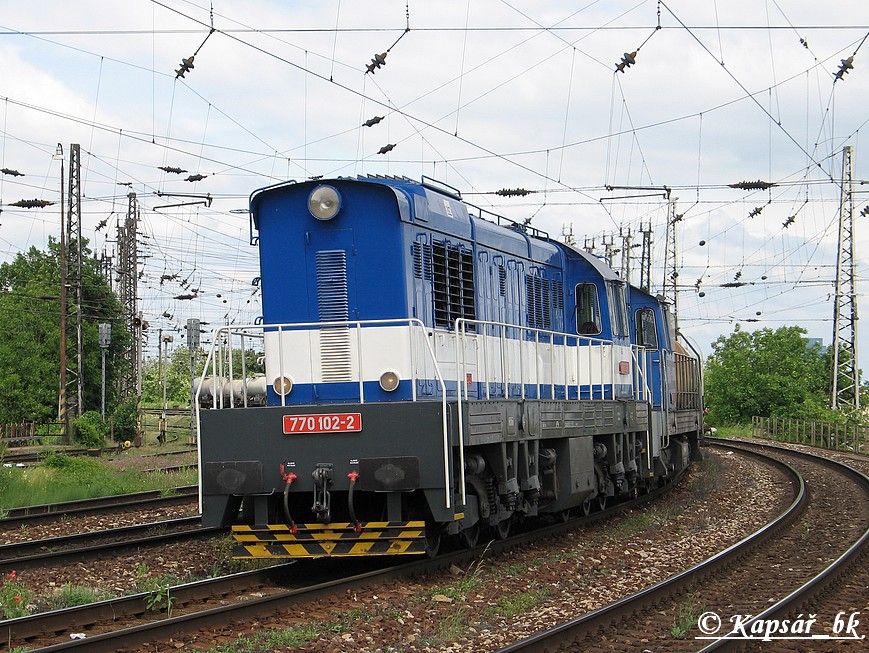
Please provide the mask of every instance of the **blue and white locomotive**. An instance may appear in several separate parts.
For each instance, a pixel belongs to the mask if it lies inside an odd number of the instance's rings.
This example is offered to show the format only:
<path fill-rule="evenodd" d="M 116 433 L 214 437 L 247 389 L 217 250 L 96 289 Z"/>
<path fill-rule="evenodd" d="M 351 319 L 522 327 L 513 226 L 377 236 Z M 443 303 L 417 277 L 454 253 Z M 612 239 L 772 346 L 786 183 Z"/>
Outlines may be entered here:
<path fill-rule="evenodd" d="M 218 328 L 204 375 L 243 387 L 240 398 L 214 393 L 213 410 L 200 411 L 200 488 L 203 524 L 231 526 L 239 557 L 309 557 L 433 553 L 444 536 L 455 536 L 472 546 L 484 529 L 505 538 L 513 522 L 522 517 L 602 509 L 610 498 L 632 497 L 677 476 L 690 462 L 703 428 L 699 360 L 682 352 L 666 307 L 654 297 L 628 285 L 596 257 L 464 202 L 459 192 L 437 182 L 377 176 L 279 184 L 253 192 L 250 202 L 252 241 L 260 247 L 263 324 Z M 265 357 L 268 406 L 249 406 L 244 393 L 246 374 L 232 378 L 243 352 L 253 349 Z"/>

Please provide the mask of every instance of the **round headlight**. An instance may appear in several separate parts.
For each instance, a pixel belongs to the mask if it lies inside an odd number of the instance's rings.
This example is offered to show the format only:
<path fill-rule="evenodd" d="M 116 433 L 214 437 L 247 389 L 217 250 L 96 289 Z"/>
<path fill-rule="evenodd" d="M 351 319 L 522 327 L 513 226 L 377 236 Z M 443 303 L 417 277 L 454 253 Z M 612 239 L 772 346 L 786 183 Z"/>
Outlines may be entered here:
<path fill-rule="evenodd" d="M 273 386 L 275 392 L 279 395 L 284 396 L 289 394 L 292 390 L 293 386 L 293 382 L 291 378 L 284 376 L 274 379 Z"/>
<path fill-rule="evenodd" d="M 320 185 L 311 192 L 308 199 L 308 208 L 313 217 L 319 220 L 329 220 L 335 217 L 340 209 L 341 203 L 341 199 L 337 190 L 330 186 Z"/>
<path fill-rule="evenodd" d="M 396 372 L 392 371 L 386 371 L 379 377 L 379 384 L 382 389 L 387 392 L 393 391 L 399 386 L 400 378 Z"/>

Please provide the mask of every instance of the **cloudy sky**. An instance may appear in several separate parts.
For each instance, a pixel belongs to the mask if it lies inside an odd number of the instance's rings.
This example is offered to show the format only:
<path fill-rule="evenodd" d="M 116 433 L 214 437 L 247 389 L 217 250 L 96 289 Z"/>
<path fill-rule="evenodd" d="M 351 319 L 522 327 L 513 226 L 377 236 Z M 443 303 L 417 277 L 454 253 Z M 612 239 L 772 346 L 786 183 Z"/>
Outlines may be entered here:
<path fill-rule="evenodd" d="M 60 163 L 52 158 L 57 142 L 82 144 L 83 229 L 98 251 L 114 249 L 115 219 L 126 212 L 129 181 L 142 206 L 143 309 L 153 328 L 176 328 L 190 318 L 248 323 L 261 311 L 250 280 L 257 274 L 256 250 L 248 245 L 247 197 L 254 189 L 291 178 L 377 173 L 435 177 L 461 189 L 468 200 L 495 212 L 525 220 L 557 237 L 570 230 L 579 246 L 592 239 L 600 254 L 613 234 L 649 223 L 655 234 L 653 285 L 662 284 L 667 201 L 660 187 L 670 187 L 679 214 L 680 326 L 704 349 L 739 322 L 745 329 L 795 324 L 830 342 L 842 146 L 854 146 L 857 213 L 869 203 L 861 136 L 869 124 L 869 44 L 857 51 L 853 69 L 835 84 L 833 75 L 869 31 L 869 4 L 862 0 L 729 0 L 522 2 L 515 0 L 284 2 L 214 0 L 213 11 L 205 0 L 45 1 L 0 0 L 0 166 L 24 172 L 25 176 L 0 175 L 0 261 L 58 234 L 59 208 L 19 209 L 8 205 L 21 199 L 58 200 Z M 153 210 L 171 202 L 157 193 L 211 193 L 213 205 Z M 858 243 L 859 275 L 863 287 L 869 247 L 861 219 Z M 777 182 L 770 190 L 739 191 L 726 185 L 754 179 Z M 387 64 L 373 75 L 363 73 L 372 55 L 389 49 Z M 174 69 L 201 46 L 190 74 L 176 81 Z M 172 165 L 207 177 L 196 183 L 157 168 Z M 636 63 L 621 74 L 614 70 L 623 53 L 637 51 Z M 492 192 L 520 186 L 535 193 L 507 199 Z M 188 290 L 201 288 L 195 301 L 172 299 Z M 376 127 L 359 126 L 374 115 L 386 117 Z M 376 154 L 387 142 L 397 145 L 387 156 Z M 655 187 L 659 190 L 611 189 L 606 186 Z"/>

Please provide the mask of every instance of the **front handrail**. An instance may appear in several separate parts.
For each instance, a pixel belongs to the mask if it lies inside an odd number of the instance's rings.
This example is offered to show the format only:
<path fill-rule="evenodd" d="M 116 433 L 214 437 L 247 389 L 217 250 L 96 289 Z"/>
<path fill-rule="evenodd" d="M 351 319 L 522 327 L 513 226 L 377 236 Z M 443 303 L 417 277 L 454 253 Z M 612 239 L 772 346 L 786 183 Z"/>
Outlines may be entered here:
<path fill-rule="evenodd" d="M 411 336 L 408 340 L 409 354 L 412 370 L 412 400 L 417 401 L 416 383 L 417 379 L 414 352 L 415 339 L 412 334 L 420 332 L 438 384 L 441 391 L 442 429 L 444 470 L 445 507 L 451 510 L 453 485 L 450 464 L 450 449 L 447 410 L 447 385 L 428 335 L 429 330 L 419 318 L 395 318 L 389 319 L 243 325 L 218 327 L 212 330 L 212 341 L 194 397 L 196 416 L 197 442 L 201 441 L 200 398 L 203 385 L 211 368 L 212 386 L 212 407 L 223 406 L 223 383 L 218 384 L 217 363 L 222 363 L 224 356 L 217 356 L 218 350 L 228 341 L 228 378 L 230 391 L 229 402 L 231 408 L 235 406 L 232 390 L 233 377 L 232 354 L 233 349 L 232 342 L 233 336 L 246 337 L 264 337 L 264 333 L 278 333 L 279 376 L 284 377 L 283 339 L 282 334 L 286 331 L 307 331 L 326 328 L 356 328 L 357 363 L 356 367 L 359 378 L 360 403 L 364 402 L 361 335 L 363 327 L 397 325 L 405 325 L 410 328 Z M 202 488 L 202 462 L 200 445 L 199 450 L 199 481 Z M 281 394 L 281 406 L 286 407 L 286 394 Z M 464 483 L 462 484 L 462 503 L 465 499 Z M 200 490 L 199 507 L 202 511 L 202 494 Z"/>

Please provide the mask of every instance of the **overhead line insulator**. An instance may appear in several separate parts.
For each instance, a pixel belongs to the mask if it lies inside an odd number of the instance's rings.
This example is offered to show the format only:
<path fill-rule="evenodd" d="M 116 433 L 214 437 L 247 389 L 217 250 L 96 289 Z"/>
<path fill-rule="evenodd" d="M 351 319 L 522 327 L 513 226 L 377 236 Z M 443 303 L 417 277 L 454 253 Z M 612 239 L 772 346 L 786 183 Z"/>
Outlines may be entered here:
<path fill-rule="evenodd" d="M 766 190 L 776 185 L 776 184 L 759 180 L 753 181 L 743 181 L 727 185 L 731 188 L 746 190 Z"/>
<path fill-rule="evenodd" d="M 195 67 L 193 63 L 195 55 L 191 55 L 190 57 L 186 58 L 182 58 L 179 69 L 175 70 L 176 75 L 176 79 L 185 77 L 185 74 L 189 72 Z"/>
<path fill-rule="evenodd" d="M 206 178 L 208 176 L 206 175 L 198 174 L 194 174 L 185 178 L 184 180 L 190 182 L 197 182 L 202 180 Z"/>
<path fill-rule="evenodd" d="M 366 74 L 370 73 L 373 75 L 377 69 L 385 65 L 388 52 L 384 52 L 379 54 L 375 53 L 370 63 L 366 65 Z"/>
<path fill-rule="evenodd" d="M 522 188 L 517 188 L 513 189 L 509 188 L 504 188 L 494 192 L 497 195 L 507 197 L 520 196 L 526 196 L 533 193 L 534 191 L 529 190 Z"/>
<path fill-rule="evenodd" d="M 390 143 L 380 148 L 377 153 L 382 155 L 387 153 L 393 150 L 396 146 L 396 144 L 392 144 Z"/>
<path fill-rule="evenodd" d="M 27 200 L 23 199 L 8 205 L 21 208 L 43 208 L 55 204 L 55 202 L 45 200 L 37 199 Z"/>
<path fill-rule="evenodd" d="M 366 120 L 362 125 L 366 127 L 371 127 L 381 122 L 384 118 L 384 116 L 376 116 Z"/>
<path fill-rule="evenodd" d="M 159 166 L 158 169 L 168 173 L 181 174 L 189 171 L 179 168 L 181 167 L 165 166 Z"/>
<path fill-rule="evenodd" d="M 0 173 L 11 176 L 16 177 L 21 176 L 25 176 L 25 174 L 18 171 L 18 170 L 7 168 L 0 169 Z"/>
<path fill-rule="evenodd" d="M 842 59 L 839 69 L 834 75 L 835 81 L 839 81 L 843 79 L 845 74 L 854 68 L 853 63 L 854 59 L 854 55 L 852 55 L 846 59 Z"/>
<path fill-rule="evenodd" d="M 634 51 L 630 53 L 625 52 L 620 62 L 616 63 L 615 67 L 615 71 L 624 73 L 625 69 L 636 63 L 636 57 L 639 51 Z"/>

